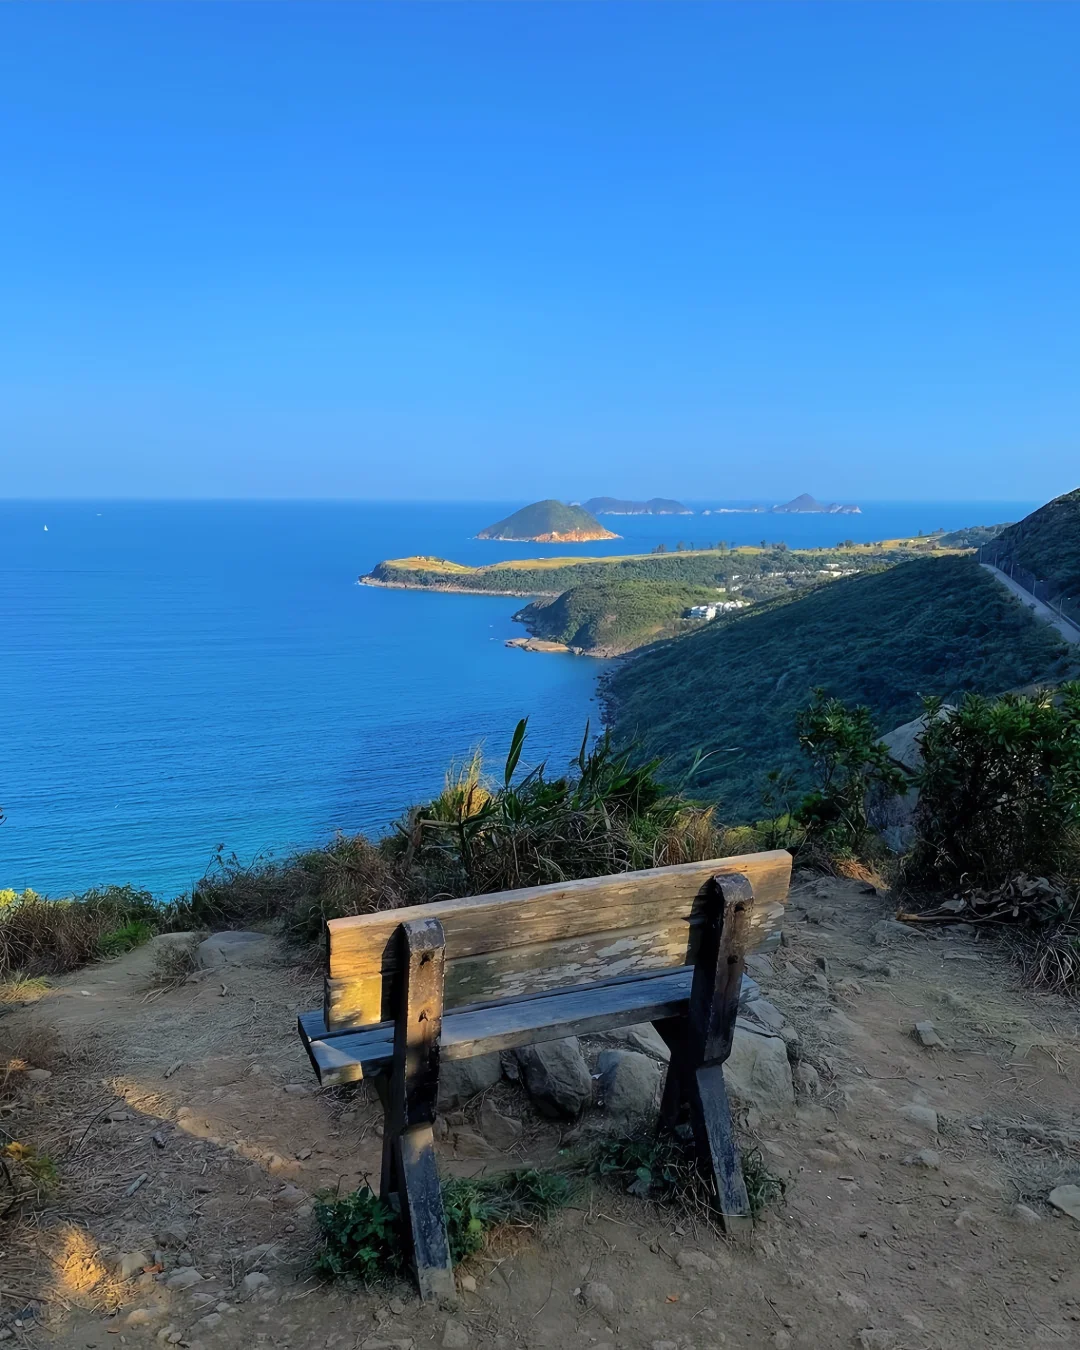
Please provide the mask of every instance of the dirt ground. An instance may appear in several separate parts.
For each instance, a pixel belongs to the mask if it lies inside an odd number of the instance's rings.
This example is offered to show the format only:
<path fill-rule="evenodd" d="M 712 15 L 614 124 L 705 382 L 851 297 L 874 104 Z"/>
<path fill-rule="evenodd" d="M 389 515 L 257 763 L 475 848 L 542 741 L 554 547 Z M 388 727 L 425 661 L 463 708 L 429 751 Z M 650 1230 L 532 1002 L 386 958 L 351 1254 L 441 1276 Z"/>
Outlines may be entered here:
<path fill-rule="evenodd" d="M 0 1100 L 0 1139 L 31 1142 L 57 1162 L 58 1178 L 48 1199 L 0 1220 L 0 1340 L 23 1346 L 307 1347 L 374 1350 L 554 1347 L 708 1350 L 712 1347 L 939 1347 L 1080 1345 L 1080 1225 L 1045 1204 L 1053 1185 L 1080 1181 L 1080 1007 L 1022 991 L 1001 948 L 965 933 L 890 935 L 875 928 L 892 909 L 854 882 L 804 878 L 792 892 L 783 945 L 761 977 L 765 992 L 799 1030 L 803 1059 L 819 1073 L 819 1095 L 801 1093 L 791 1118 L 756 1119 L 750 1135 L 788 1188 L 743 1247 L 730 1244 L 699 1217 L 652 1205 L 596 1183 L 544 1230 L 505 1234 L 460 1272 L 465 1284 L 455 1308 L 422 1307 L 405 1283 L 371 1293 L 324 1285 L 311 1272 L 316 1240 L 309 1197 L 323 1187 L 348 1189 L 379 1170 L 379 1112 L 364 1090 L 317 1091 L 295 1031 L 295 1013 L 318 1002 L 316 976 L 278 961 L 154 993 L 149 948 L 62 980 L 0 1016 L 0 1067 L 12 1061 Z M 476 1123 L 478 1104 L 453 1117 L 441 1145 L 443 1169 L 474 1172 L 548 1158 L 561 1141 L 557 1128 L 530 1115 L 509 1083 L 490 1090 L 526 1119 L 525 1135 L 512 1156 L 487 1146 Z M 944 1044 L 924 1049 L 911 1034 L 915 1022 L 930 1019 Z M 120 1260 L 138 1252 L 154 1270 L 122 1278 Z"/>

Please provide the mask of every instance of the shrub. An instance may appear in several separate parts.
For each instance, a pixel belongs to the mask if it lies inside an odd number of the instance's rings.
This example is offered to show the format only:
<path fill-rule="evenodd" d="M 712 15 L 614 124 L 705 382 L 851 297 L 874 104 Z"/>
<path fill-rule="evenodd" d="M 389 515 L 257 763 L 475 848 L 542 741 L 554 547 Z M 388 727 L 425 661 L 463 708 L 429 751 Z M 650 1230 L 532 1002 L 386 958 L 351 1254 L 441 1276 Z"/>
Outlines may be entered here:
<path fill-rule="evenodd" d="M 870 791 L 900 792 L 906 785 L 905 774 L 890 761 L 887 751 L 877 735 L 869 708 L 861 705 L 852 708 L 819 688 L 815 690 L 811 704 L 796 715 L 796 727 L 799 744 L 812 766 L 814 785 L 793 813 L 810 840 L 857 854 L 868 839 L 867 804 Z"/>
<path fill-rule="evenodd" d="M 1056 693 L 1041 691 L 1031 695 L 1009 694 L 993 699 L 968 694 L 954 710 L 943 709 L 940 699 L 926 699 L 927 727 L 922 739 L 923 756 L 913 872 L 952 886 L 995 887 L 1016 873 L 1080 875 L 1080 683 L 1068 683 Z"/>
<path fill-rule="evenodd" d="M 393 1209 L 378 1198 L 366 1185 L 343 1197 L 320 1196 L 314 1204 L 314 1216 L 322 1236 L 322 1247 L 316 1261 L 317 1269 L 327 1277 L 353 1276 L 370 1285 L 396 1274 L 402 1265 L 399 1217 Z"/>
<path fill-rule="evenodd" d="M 100 957 L 117 954 L 147 939 L 161 922 L 161 912 L 150 893 L 127 886 L 98 888 L 69 899 L 49 900 L 32 891 L 0 890 L 0 979 L 17 972 L 27 975 L 55 974 L 73 970 Z"/>

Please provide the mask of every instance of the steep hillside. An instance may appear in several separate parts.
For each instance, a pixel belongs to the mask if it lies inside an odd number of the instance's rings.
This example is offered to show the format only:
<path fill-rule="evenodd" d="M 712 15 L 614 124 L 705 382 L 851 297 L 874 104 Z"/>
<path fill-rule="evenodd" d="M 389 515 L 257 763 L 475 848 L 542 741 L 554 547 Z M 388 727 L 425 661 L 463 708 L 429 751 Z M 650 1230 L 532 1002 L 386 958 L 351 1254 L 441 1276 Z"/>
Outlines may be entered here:
<path fill-rule="evenodd" d="M 579 506 L 571 506 L 550 498 L 525 507 L 506 518 L 478 532 L 477 539 L 510 540 L 545 542 L 572 542 L 611 539 L 620 537 L 605 529 L 590 513 Z"/>
<path fill-rule="evenodd" d="M 1003 530 L 1000 537 L 1003 553 L 1039 578 L 1051 582 L 1054 594 L 1080 595 L 1080 488 L 1051 501 L 1018 523 Z"/>
<path fill-rule="evenodd" d="M 966 690 L 996 692 L 1064 672 L 1068 655 L 1056 632 L 1035 619 L 971 558 L 940 557 L 909 561 L 882 573 L 842 579 L 789 600 L 763 605 L 731 619 L 718 619 L 703 631 L 639 656 L 616 672 L 607 684 L 608 715 L 618 742 L 640 739 L 646 752 L 663 754 L 672 781 L 688 769 L 698 748 L 709 753 L 688 789 L 721 801 L 726 819 L 745 819 L 761 814 L 760 790 L 766 771 L 787 765 L 801 771 L 794 743 L 793 719 L 817 685 L 849 701 L 869 704 L 883 732 L 918 714 L 921 694 L 953 695 Z"/>
<path fill-rule="evenodd" d="M 573 587 L 551 601 L 537 600 L 515 615 L 533 636 L 606 655 L 614 655 L 664 637 L 687 631 L 691 624 L 682 618 L 683 612 L 693 605 L 714 603 L 721 597 L 715 588 L 647 581 L 612 581 L 589 583 Z"/>

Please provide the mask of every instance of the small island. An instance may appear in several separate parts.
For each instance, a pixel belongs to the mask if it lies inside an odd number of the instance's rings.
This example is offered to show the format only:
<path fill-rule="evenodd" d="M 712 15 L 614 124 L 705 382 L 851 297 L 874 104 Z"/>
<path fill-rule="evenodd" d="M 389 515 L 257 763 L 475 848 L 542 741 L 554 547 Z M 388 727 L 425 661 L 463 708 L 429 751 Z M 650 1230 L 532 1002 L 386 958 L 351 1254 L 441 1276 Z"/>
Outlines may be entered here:
<path fill-rule="evenodd" d="M 584 509 L 595 515 L 603 514 L 616 515 L 694 515 L 693 511 L 681 503 L 673 499 L 653 498 L 646 501 L 637 501 L 618 499 L 611 497 L 594 497 L 584 503 Z"/>
<path fill-rule="evenodd" d="M 775 513 L 816 513 L 839 514 L 861 514 L 861 508 L 857 505 L 833 503 L 823 504 L 819 502 L 809 494 L 803 493 L 786 504 L 774 506 L 771 510 Z"/>
<path fill-rule="evenodd" d="M 528 506 L 478 532 L 476 539 L 561 543 L 617 539 L 621 536 L 607 530 L 586 510 L 578 505 L 568 505 L 554 499 L 548 499 Z"/>

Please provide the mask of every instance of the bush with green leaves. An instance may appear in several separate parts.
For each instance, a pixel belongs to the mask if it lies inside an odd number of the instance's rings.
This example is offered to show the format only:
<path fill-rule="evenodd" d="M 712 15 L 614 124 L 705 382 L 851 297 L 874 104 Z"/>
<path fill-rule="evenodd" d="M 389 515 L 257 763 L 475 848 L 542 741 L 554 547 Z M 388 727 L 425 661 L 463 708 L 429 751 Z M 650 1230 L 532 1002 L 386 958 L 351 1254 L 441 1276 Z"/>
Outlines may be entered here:
<path fill-rule="evenodd" d="M 897 793 L 904 789 L 907 781 L 902 771 L 892 762 L 876 731 L 870 709 L 862 705 L 850 707 L 821 688 L 815 690 L 811 704 L 797 713 L 796 724 L 799 745 L 812 766 L 814 785 L 795 809 L 794 816 L 810 838 L 828 847 L 859 853 L 868 840 L 867 802 L 872 791 Z"/>
<path fill-rule="evenodd" d="M 916 814 L 917 843 L 912 863 L 913 873 L 952 886 L 994 887 L 1019 872 L 1080 878 L 1080 683 L 1071 682 L 1056 690 L 989 698 L 968 694 L 956 708 L 946 709 L 938 698 L 925 700 L 927 728 L 922 737 L 923 765 L 919 780 L 919 802 Z"/>

